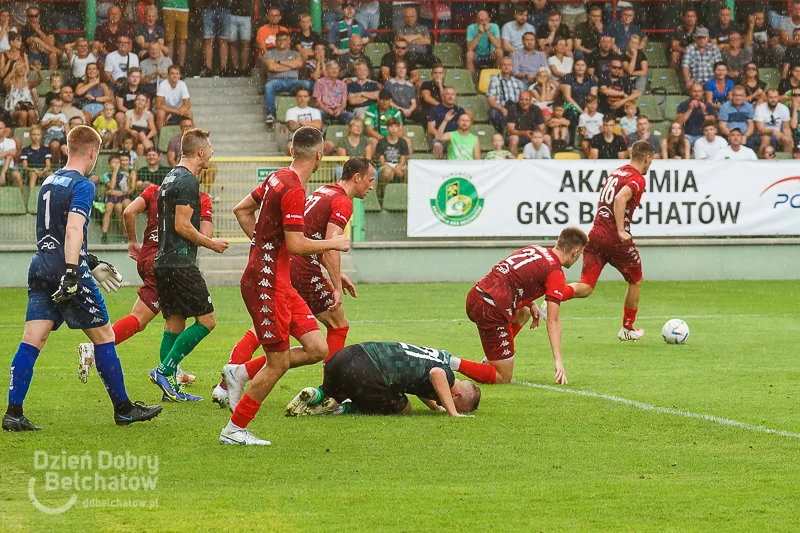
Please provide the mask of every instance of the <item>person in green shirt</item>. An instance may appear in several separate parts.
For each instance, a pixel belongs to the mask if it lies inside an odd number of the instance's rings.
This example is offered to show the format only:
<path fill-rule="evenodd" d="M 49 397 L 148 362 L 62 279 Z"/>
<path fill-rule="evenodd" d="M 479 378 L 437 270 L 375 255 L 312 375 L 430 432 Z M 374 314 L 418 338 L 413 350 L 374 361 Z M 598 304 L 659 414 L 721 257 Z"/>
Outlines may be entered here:
<path fill-rule="evenodd" d="M 447 148 L 448 160 L 477 160 L 481 159 L 480 143 L 478 137 L 470 131 L 472 120 L 470 116 L 466 113 L 461 114 L 458 119 L 458 129 L 453 132 L 444 132 L 445 128 L 454 115 L 454 110 L 449 110 L 436 132 L 436 140 L 443 143 L 449 143 Z"/>
<path fill-rule="evenodd" d="M 505 148 L 505 140 L 502 134 L 496 132 L 492 137 L 492 144 L 493 150 L 486 153 L 484 159 L 489 160 L 514 159 L 513 154 Z"/>
<path fill-rule="evenodd" d="M 365 114 L 364 123 L 366 130 L 367 136 L 378 141 L 387 135 L 387 121 L 392 118 L 396 118 L 403 125 L 403 116 L 401 111 L 392 106 L 392 93 L 384 88 L 379 94 L 377 103 L 368 107 Z"/>
<path fill-rule="evenodd" d="M 164 179 L 171 169 L 160 165 L 160 154 L 157 148 L 151 147 L 144 156 L 148 166 L 140 168 L 137 172 L 136 188 L 139 193 L 150 185 L 161 185 Z"/>

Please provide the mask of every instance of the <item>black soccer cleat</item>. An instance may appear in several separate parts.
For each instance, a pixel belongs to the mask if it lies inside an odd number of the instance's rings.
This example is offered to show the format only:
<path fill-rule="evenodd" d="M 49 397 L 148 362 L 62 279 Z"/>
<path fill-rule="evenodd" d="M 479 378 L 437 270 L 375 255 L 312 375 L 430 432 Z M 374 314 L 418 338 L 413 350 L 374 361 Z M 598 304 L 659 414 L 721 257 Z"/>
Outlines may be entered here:
<path fill-rule="evenodd" d="M 11 432 L 34 431 L 41 430 L 41 427 L 36 426 L 23 415 L 18 417 L 14 417 L 7 413 L 3 416 L 2 425 L 2 430 Z"/>
<path fill-rule="evenodd" d="M 137 401 L 132 403 L 133 407 L 129 412 L 124 414 L 120 413 L 114 413 L 114 420 L 117 426 L 126 426 L 136 422 L 141 422 L 148 421 L 158 416 L 162 410 L 162 406 L 158 405 L 152 406 L 146 406 L 142 401 Z"/>

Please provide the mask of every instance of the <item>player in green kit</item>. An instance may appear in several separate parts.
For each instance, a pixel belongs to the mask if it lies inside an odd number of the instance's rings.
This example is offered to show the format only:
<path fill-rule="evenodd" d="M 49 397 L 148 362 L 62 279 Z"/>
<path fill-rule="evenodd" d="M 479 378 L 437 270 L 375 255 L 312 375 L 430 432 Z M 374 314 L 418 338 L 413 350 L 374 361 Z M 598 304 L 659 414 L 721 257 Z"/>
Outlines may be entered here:
<path fill-rule="evenodd" d="M 480 389 L 474 382 L 456 379 L 451 367 L 451 360 L 458 360 L 446 351 L 399 342 L 367 342 L 345 347 L 330 358 L 327 364 L 323 383 L 319 388 L 305 387 L 287 406 L 285 416 L 295 416 L 319 414 L 342 414 L 348 412 L 367 414 L 403 414 L 411 411 L 411 405 L 406 393 L 418 396 L 430 409 L 447 412 L 451 416 L 462 416 L 477 409 L 480 401 Z"/>

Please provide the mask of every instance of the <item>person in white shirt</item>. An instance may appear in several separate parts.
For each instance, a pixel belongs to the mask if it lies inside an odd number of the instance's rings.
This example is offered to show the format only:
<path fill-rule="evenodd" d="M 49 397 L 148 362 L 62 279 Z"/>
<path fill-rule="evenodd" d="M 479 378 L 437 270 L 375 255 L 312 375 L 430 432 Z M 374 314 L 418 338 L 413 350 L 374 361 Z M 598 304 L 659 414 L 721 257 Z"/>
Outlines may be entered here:
<path fill-rule="evenodd" d="M 306 126 L 322 129 L 322 118 L 320 110 L 309 106 L 310 98 L 310 94 L 308 88 L 300 88 L 296 91 L 295 98 L 298 105 L 291 108 L 286 111 L 285 119 L 288 132 L 288 138 L 286 146 L 286 150 L 287 154 L 291 155 L 290 148 L 294 132 L 301 127 Z M 333 150 L 331 147 L 331 154 Z"/>
<path fill-rule="evenodd" d="M 704 136 L 697 139 L 694 146 L 694 158 L 697 160 L 714 160 L 717 154 L 729 145 L 722 137 L 717 135 L 717 123 L 716 118 L 712 116 L 708 116 L 704 120 L 702 125 Z"/>
<path fill-rule="evenodd" d="M 181 78 L 181 68 L 177 65 L 171 65 L 168 70 L 168 75 L 167 79 L 161 82 L 158 87 L 156 97 L 156 115 L 157 127 L 159 130 L 165 125 L 179 125 L 184 118 L 194 118 L 191 109 L 190 97 L 187 85 Z"/>
<path fill-rule="evenodd" d="M 542 132 L 538 130 L 535 130 L 532 135 L 531 143 L 528 143 L 523 150 L 523 159 L 551 159 L 550 151 L 548 147 L 544 142 L 544 138 Z"/>
<path fill-rule="evenodd" d="M 599 134 L 603 123 L 603 114 L 597 111 L 599 103 L 597 96 L 591 94 L 586 96 L 585 112 L 579 116 L 578 128 L 583 138 L 581 142 L 581 146 L 585 159 L 589 159 L 590 149 L 590 141 L 594 136 Z"/>
<path fill-rule="evenodd" d="M 104 69 L 105 73 L 105 81 L 116 87 L 117 80 L 126 81 L 128 69 L 134 67 L 139 67 L 139 59 L 137 55 L 131 52 L 132 45 L 132 41 L 130 37 L 125 35 L 120 35 L 117 40 L 117 49 L 106 56 Z"/>
<path fill-rule="evenodd" d="M 97 63 L 97 58 L 95 54 L 90 51 L 90 42 L 84 37 L 80 37 L 73 43 L 69 43 L 64 46 L 64 57 L 68 59 L 70 66 L 71 76 L 72 80 L 82 80 L 85 75 L 86 66 L 91 63 Z"/>
<path fill-rule="evenodd" d="M 724 148 L 719 151 L 714 158 L 714 160 L 753 161 L 757 161 L 758 157 L 753 150 L 743 145 L 743 134 L 739 128 L 732 128 L 729 135 L 730 146 Z"/>
<path fill-rule="evenodd" d="M 527 22 L 528 16 L 528 10 L 525 4 L 519 4 L 515 11 L 513 20 L 502 26 L 501 34 L 503 51 L 509 54 L 513 54 L 514 52 L 523 48 L 522 38 L 525 33 L 536 33 L 536 28 Z"/>
<path fill-rule="evenodd" d="M 9 170 L 14 168 L 14 158 L 16 157 L 17 147 L 16 143 L 13 138 L 5 138 L 6 124 L 0 120 L 0 186 L 6 186 L 6 175 Z M 17 173 L 12 173 L 12 180 L 15 187 L 22 187 L 22 181 L 21 174 Z"/>
<path fill-rule="evenodd" d="M 782 150 L 788 152 L 792 150 L 793 140 L 789 127 L 789 123 L 791 119 L 789 109 L 783 104 L 779 102 L 779 93 L 777 89 L 771 88 L 766 92 L 766 101 L 756 107 L 753 118 L 756 132 L 761 136 L 760 143 L 760 147 L 763 148 L 771 144 L 776 147 L 780 146 Z"/>

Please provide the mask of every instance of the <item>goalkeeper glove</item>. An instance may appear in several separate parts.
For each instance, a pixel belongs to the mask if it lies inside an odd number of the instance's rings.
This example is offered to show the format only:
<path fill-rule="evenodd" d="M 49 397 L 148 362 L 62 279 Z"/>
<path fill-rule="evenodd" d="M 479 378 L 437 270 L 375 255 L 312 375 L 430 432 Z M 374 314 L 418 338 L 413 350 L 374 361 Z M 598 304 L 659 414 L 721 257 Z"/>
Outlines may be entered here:
<path fill-rule="evenodd" d="M 62 303 L 68 301 L 77 293 L 78 285 L 78 266 L 73 264 L 66 264 L 66 270 L 60 281 L 58 290 L 50 296 L 55 303 Z"/>
<path fill-rule="evenodd" d="M 117 292 L 121 285 L 123 278 L 114 266 L 107 262 L 100 260 L 92 254 L 88 254 L 88 264 L 92 274 L 97 283 L 107 292 Z"/>

